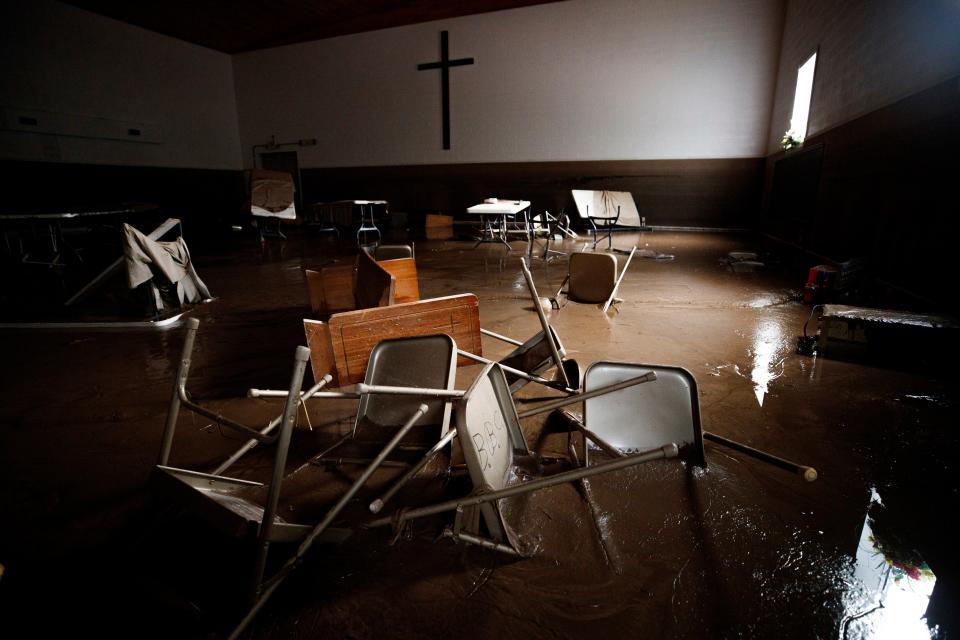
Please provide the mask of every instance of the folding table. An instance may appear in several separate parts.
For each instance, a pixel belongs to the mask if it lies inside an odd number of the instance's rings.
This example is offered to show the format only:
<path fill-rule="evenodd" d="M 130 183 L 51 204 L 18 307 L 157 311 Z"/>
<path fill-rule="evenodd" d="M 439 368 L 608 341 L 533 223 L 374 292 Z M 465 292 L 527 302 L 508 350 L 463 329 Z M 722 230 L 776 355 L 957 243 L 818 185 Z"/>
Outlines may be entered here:
<path fill-rule="evenodd" d="M 529 240 L 530 228 L 528 214 L 531 207 L 531 202 L 523 200 L 499 200 L 495 203 L 483 203 L 466 208 L 468 214 L 480 216 L 481 227 L 481 235 L 476 242 L 475 247 L 484 242 L 501 242 L 509 248 L 508 234 L 512 232 L 522 232 Z M 518 225 L 517 219 L 521 214 L 523 218 L 523 230 L 508 230 L 508 221 Z"/>

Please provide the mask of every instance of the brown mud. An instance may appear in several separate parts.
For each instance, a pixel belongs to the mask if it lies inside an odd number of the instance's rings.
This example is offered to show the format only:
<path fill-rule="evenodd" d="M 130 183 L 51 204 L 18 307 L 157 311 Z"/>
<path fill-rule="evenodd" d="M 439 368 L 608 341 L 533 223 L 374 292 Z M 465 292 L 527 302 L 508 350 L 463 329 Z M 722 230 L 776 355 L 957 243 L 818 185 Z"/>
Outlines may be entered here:
<path fill-rule="evenodd" d="M 771 249 L 750 235 L 657 232 L 615 235 L 615 243 L 675 255 L 674 261 L 635 259 L 618 295 L 624 300 L 606 317 L 597 306 L 567 302 L 547 315 L 581 368 L 601 359 L 680 365 L 698 380 L 704 428 L 813 467 L 821 474 L 814 484 L 707 442 L 707 470 L 665 460 L 589 479 L 587 486 L 563 485 L 503 503 L 510 521 L 533 556 L 522 560 L 436 538 L 446 518 L 417 521 L 392 542 L 389 528 L 360 532 L 341 546 L 316 548 L 253 622 L 248 637 L 429 638 L 716 638 L 871 638 L 956 637 L 957 561 L 949 519 L 959 502 L 956 375 L 798 356 L 793 349 L 810 309 L 794 300 L 805 271 L 775 264 L 738 273 L 720 260 L 730 251 Z M 173 330 L 0 332 L 3 367 L 0 412 L 0 637 L 45 637 L 65 633 L 110 637 L 210 637 L 227 631 L 242 615 L 253 548 L 227 540 L 154 499 L 147 481 L 156 458 L 183 332 Z M 189 387 L 196 398 L 227 415 L 261 426 L 279 412 L 282 400 L 244 398 L 247 388 L 286 388 L 295 347 L 304 342 L 301 319 L 310 314 L 303 271 L 333 258 L 330 239 L 295 236 L 283 243 L 238 246 L 215 254 L 195 255 L 198 270 L 218 299 L 191 312 L 201 321 Z M 525 340 L 539 329 L 519 266 L 521 248 L 450 241 L 416 244 L 422 298 L 475 292 L 484 328 Z M 300 414 L 287 470 L 302 469 L 283 496 L 282 515 L 312 523 L 361 468 L 312 466 L 308 460 L 352 426 L 353 401 L 325 401 Z M 170 463 L 209 471 L 244 439 L 201 417 L 182 414 Z M 467 493 L 466 479 L 435 476 L 401 494 L 399 502 Z M 566 457 L 566 435 L 541 433 L 542 420 L 523 425 L 531 447 L 545 457 Z M 543 299 L 553 295 L 564 276 L 566 260 L 534 260 L 532 269 Z M 237 477 L 265 481 L 272 470 L 269 452 L 257 449 L 230 472 Z M 349 510 L 352 518 L 399 470 L 385 469 Z M 486 357 L 504 356 L 509 346 L 484 339 Z M 457 388 L 466 388 L 479 366 L 459 370 Z M 274 546 L 273 561 L 283 561 L 288 549 Z"/>

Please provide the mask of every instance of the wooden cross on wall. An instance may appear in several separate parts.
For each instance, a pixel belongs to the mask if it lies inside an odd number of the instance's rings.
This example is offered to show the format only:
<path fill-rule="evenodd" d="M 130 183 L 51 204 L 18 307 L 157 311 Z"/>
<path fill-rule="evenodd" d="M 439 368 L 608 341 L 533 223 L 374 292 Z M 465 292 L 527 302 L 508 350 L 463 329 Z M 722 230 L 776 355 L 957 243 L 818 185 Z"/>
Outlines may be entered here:
<path fill-rule="evenodd" d="M 450 150 L 450 118 L 449 95 L 449 67 L 470 65 L 474 64 L 474 58 L 449 59 L 448 31 L 441 31 L 441 59 L 437 62 L 417 64 L 418 70 L 427 70 L 440 69 L 441 73 L 442 107 L 442 124 L 443 150 Z"/>

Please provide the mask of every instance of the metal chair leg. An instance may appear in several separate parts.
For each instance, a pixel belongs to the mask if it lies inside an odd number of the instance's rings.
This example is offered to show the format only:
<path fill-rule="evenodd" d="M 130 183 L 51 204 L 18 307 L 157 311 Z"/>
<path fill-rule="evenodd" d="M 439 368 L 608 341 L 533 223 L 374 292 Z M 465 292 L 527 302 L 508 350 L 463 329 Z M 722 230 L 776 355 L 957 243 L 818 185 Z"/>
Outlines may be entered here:
<path fill-rule="evenodd" d="M 357 246 L 370 243 L 364 243 L 361 239 L 362 234 L 375 232 L 377 237 L 375 244 L 380 244 L 382 237 L 380 232 L 374 221 L 374 213 L 373 209 L 374 205 L 370 204 L 370 225 L 367 227 L 364 210 L 364 205 L 359 205 L 361 210 L 361 219 L 360 226 L 357 231 Z"/>

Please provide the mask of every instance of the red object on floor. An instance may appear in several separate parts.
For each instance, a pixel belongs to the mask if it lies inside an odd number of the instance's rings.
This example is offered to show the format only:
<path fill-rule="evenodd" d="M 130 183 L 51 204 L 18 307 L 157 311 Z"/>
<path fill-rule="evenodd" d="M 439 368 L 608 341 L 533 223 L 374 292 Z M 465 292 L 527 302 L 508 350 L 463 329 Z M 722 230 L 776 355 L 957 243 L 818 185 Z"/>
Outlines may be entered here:
<path fill-rule="evenodd" d="M 803 296 L 804 303 L 811 304 L 822 301 L 825 296 L 834 289 L 839 271 L 837 268 L 829 265 L 818 265 L 811 268 L 808 275 L 808 280 L 804 287 Z"/>

